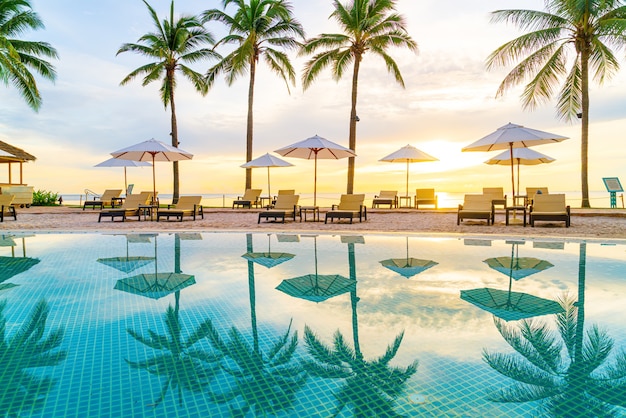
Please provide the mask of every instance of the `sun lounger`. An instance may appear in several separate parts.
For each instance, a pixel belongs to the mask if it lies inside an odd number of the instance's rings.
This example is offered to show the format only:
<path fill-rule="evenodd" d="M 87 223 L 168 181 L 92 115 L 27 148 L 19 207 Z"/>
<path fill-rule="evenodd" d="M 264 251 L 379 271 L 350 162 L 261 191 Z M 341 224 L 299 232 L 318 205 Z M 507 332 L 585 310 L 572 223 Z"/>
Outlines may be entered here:
<path fill-rule="evenodd" d="M 504 195 L 504 191 L 502 187 L 483 187 L 483 195 L 490 195 L 492 198 L 492 202 L 494 206 L 498 205 L 498 206 L 502 205 L 505 210 L 507 206 L 507 195 Z"/>
<path fill-rule="evenodd" d="M 458 206 L 457 221 L 457 225 L 460 225 L 460 222 L 466 219 L 483 219 L 487 221 L 487 225 L 493 224 L 494 218 L 494 211 L 491 195 L 475 194 L 465 194 L 463 204 Z"/>
<path fill-rule="evenodd" d="M 203 213 L 203 208 L 200 204 L 203 196 L 180 196 L 177 204 L 171 204 L 166 208 L 158 208 L 156 219 L 158 222 L 161 217 L 165 217 L 167 221 L 171 216 L 182 222 L 184 216 L 192 216 L 195 221 L 197 216 L 201 216 L 202 220 L 204 218 Z"/>
<path fill-rule="evenodd" d="M 425 205 L 434 205 L 436 210 L 438 207 L 438 198 L 436 194 L 434 188 L 430 188 L 426 189 L 416 189 L 416 194 L 414 200 L 414 206 L 417 210 L 420 204 Z"/>
<path fill-rule="evenodd" d="M 338 205 L 333 204 L 330 211 L 326 213 L 325 220 L 325 224 L 330 218 L 331 222 L 335 219 L 349 219 L 352 224 L 355 217 L 358 217 L 360 222 L 367 219 L 366 208 L 364 204 L 365 194 L 342 194 Z"/>
<path fill-rule="evenodd" d="M 115 201 L 114 199 L 119 197 L 122 193 L 122 189 L 107 189 L 98 199 L 90 200 L 86 200 L 83 205 L 83 211 L 88 205 L 94 209 L 99 206 L 100 210 L 106 206 L 115 207 Z"/>
<path fill-rule="evenodd" d="M 295 221 L 298 211 L 298 207 L 299 195 L 294 195 L 285 194 L 281 195 L 278 195 L 273 208 L 269 208 L 265 211 L 259 213 L 258 220 L 259 224 L 262 218 L 267 220 L 271 219 L 275 222 L 279 220 L 284 223 L 286 218 L 291 218 Z"/>
<path fill-rule="evenodd" d="M 277 196 L 284 195 L 294 195 L 295 193 L 295 189 L 281 189 L 279 190 L 278 191 L 278 195 L 273 197 L 271 204 L 272 208 L 274 206 L 276 202 Z"/>
<path fill-rule="evenodd" d="M 537 194 L 549 194 L 548 188 L 546 187 L 526 187 L 526 190 L 525 205 L 528 206 L 532 205 L 533 203 L 534 196 Z"/>
<path fill-rule="evenodd" d="M 4 194 L 0 194 L 0 222 L 3 222 L 5 216 L 13 216 L 14 220 L 16 220 L 16 210 L 12 203 L 14 201 L 15 195 L 6 193 Z"/>
<path fill-rule="evenodd" d="M 530 223 L 533 228 L 536 221 L 564 221 L 566 227 L 570 227 L 570 206 L 566 206 L 565 194 L 543 194 L 535 194 L 532 205 L 530 208 Z"/>
<path fill-rule="evenodd" d="M 258 207 L 259 203 L 259 199 L 262 191 L 261 189 L 247 189 L 243 196 L 238 196 L 237 200 L 233 201 L 232 208 L 239 207 L 245 207 L 250 208 L 253 206 Z"/>
<path fill-rule="evenodd" d="M 112 222 L 117 217 L 121 217 L 124 222 L 128 216 L 137 216 L 139 221 L 141 214 L 140 206 L 148 206 L 151 200 L 152 194 L 150 193 L 147 194 L 141 193 L 139 194 L 127 196 L 121 207 L 117 208 L 104 209 L 100 211 L 98 221 L 99 223 L 103 217 L 110 217 Z"/>
<path fill-rule="evenodd" d="M 382 205 L 389 205 L 390 210 L 391 209 L 398 206 L 398 199 L 397 194 L 398 192 L 394 190 L 392 191 L 386 190 L 382 190 L 379 194 L 374 196 L 372 203 L 372 208 L 376 208 Z"/>

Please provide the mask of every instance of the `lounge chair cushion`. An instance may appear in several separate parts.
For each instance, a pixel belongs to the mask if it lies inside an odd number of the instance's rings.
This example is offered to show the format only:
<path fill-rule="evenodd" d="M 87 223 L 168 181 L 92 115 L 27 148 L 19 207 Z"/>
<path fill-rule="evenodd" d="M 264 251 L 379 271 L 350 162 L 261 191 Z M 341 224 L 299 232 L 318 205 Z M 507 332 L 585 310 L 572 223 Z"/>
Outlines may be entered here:
<path fill-rule="evenodd" d="M 531 226 L 534 226 L 535 221 L 564 221 L 566 227 L 569 227 L 571 222 L 570 207 L 566 205 L 565 194 L 542 194 L 535 194 L 530 211 L 530 220 Z"/>
<path fill-rule="evenodd" d="M 259 203 L 259 198 L 261 194 L 262 190 L 260 189 L 247 189 L 243 196 L 238 196 L 237 200 L 233 201 L 232 208 L 239 207 L 244 207 L 251 208 L 253 204 L 256 208 Z"/>
<path fill-rule="evenodd" d="M 273 208 L 267 210 L 259 213 L 258 220 L 259 224 L 263 217 L 267 220 L 272 219 L 275 221 L 281 220 L 284 224 L 286 218 L 291 218 L 295 220 L 298 210 L 299 195 L 282 194 L 277 196 L 277 198 Z"/>
<path fill-rule="evenodd" d="M 372 202 L 372 207 L 374 208 L 380 205 L 389 205 L 390 208 L 397 207 L 398 200 L 397 195 L 398 192 L 394 190 L 382 190 L 379 194 L 375 196 Z"/>
<path fill-rule="evenodd" d="M 204 217 L 203 208 L 200 204 L 203 196 L 180 196 L 177 204 L 171 204 L 166 208 L 157 208 L 157 221 L 159 221 L 161 217 L 165 217 L 168 221 L 171 216 L 182 222 L 184 216 L 192 216 L 195 221 L 197 216 L 201 216 L 202 220 Z"/>
<path fill-rule="evenodd" d="M 365 198 L 365 194 L 343 194 L 340 199 L 340 203 L 337 205 L 332 205 L 331 211 L 327 212 L 325 218 L 325 224 L 330 218 L 331 222 L 335 219 L 349 219 L 351 224 L 353 222 L 353 218 L 358 217 L 360 222 L 367 219 L 367 213 L 366 208 L 363 204 Z"/>
<path fill-rule="evenodd" d="M 434 205 L 436 210 L 438 207 L 438 198 L 436 194 L 434 188 L 429 188 L 425 189 L 416 189 L 416 194 L 414 200 L 414 205 L 417 210 L 420 204 L 425 205 Z"/>
<path fill-rule="evenodd" d="M 12 204 L 14 200 L 15 196 L 12 194 L 4 193 L 6 194 L 0 194 L 0 222 L 3 222 L 5 215 L 9 216 L 13 216 L 14 220 L 16 220 L 16 209 Z"/>
<path fill-rule="evenodd" d="M 459 206 L 457 216 L 457 226 L 465 219 L 484 219 L 487 221 L 487 225 L 493 224 L 494 218 L 494 213 L 491 195 L 475 194 L 468 194 L 464 196 L 464 203 Z"/>

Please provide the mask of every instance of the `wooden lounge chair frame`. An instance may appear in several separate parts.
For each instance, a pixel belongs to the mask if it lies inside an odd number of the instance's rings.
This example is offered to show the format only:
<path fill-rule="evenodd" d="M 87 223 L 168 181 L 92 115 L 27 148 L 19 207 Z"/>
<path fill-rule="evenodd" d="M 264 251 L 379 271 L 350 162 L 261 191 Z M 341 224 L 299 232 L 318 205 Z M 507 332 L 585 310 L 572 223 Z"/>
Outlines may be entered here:
<path fill-rule="evenodd" d="M 88 205 L 94 209 L 98 206 L 101 210 L 107 205 L 114 209 L 115 205 L 115 200 L 113 199 L 120 197 L 121 193 L 122 193 L 122 189 L 106 189 L 103 193 L 98 200 L 86 200 L 83 205 L 83 211 Z"/>
<path fill-rule="evenodd" d="M 483 219 L 487 221 L 487 225 L 493 224 L 494 220 L 494 208 L 490 195 L 474 194 L 468 194 L 464 196 L 464 203 L 458 206 L 457 219 L 457 225 L 460 225 L 461 221 L 468 219 Z"/>
<path fill-rule="evenodd" d="M 569 227 L 571 223 L 571 213 L 570 206 L 566 205 L 565 194 L 545 194 L 543 193 L 534 195 L 533 204 L 530 208 L 530 223 L 533 228 L 535 221 L 564 221 L 566 227 Z"/>
<path fill-rule="evenodd" d="M 435 192 L 435 188 L 427 188 L 425 189 L 416 189 L 416 194 L 414 198 L 414 205 L 415 209 L 419 209 L 419 204 L 426 205 L 434 205 L 436 210 L 438 207 L 438 197 Z"/>
<path fill-rule="evenodd" d="M 279 218 L 282 223 L 284 223 L 286 218 L 291 218 L 295 221 L 299 209 L 298 208 L 299 195 L 282 194 L 277 196 L 276 201 L 273 208 L 267 208 L 267 210 L 259 213 L 258 220 L 259 224 L 263 218 L 268 221 L 272 218 L 274 222 L 278 222 Z"/>
<path fill-rule="evenodd" d="M 141 193 L 139 194 L 128 196 L 122 205 L 118 208 L 102 209 L 99 214 L 98 222 L 100 222 L 103 217 L 110 217 L 111 221 L 115 221 L 115 218 L 121 218 L 124 222 L 128 216 L 137 216 L 140 221 L 141 214 L 140 205 L 147 205 L 151 201 L 152 193 Z"/>
<path fill-rule="evenodd" d="M 324 224 L 330 219 L 332 223 L 334 219 L 349 219 L 351 224 L 353 223 L 353 219 L 358 216 L 360 222 L 367 219 L 367 213 L 365 205 L 363 203 L 365 198 L 365 194 L 342 194 L 340 198 L 340 203 L 337 205 L 333 204 L 331 207 L 331 211 L 327 212 L 325 217 Z"/>
<path fill-rule="evenodd" d="M 507 207 L 507 195 L 504 194 L 504 189 L 501 187 L 483 187 L 483 195 L 492 195 L 492 202 L 494 206 L 498 205 L 498 206 L 502 205 L 505 210 Z"/>
<path fill-rule="evenodd" d="M 260 189 L 247 189 L 243 196 L 238 196 L 237 200 L 233 201 L 232 208 L 238 207 L 242 207 L 251 209 L 252 205 L 258 208 L 259 202 L 259 198 L 261 194 L 262 190 Z"/>
<path fill-rule="evenodd" d="M 379 195 L 375 195 L 372 201 L 372 208 L 377 208 L 381 205 L 389 205 L 389 209 L 397 208 L 398 204 L 398 200 L 397 191 L 393 190 L 382 190 Z"/>
<path fill-rule="evenodd" d="M 203 207 L 200 204 L 203 196 L 180 196 L 177 204 L 168 204 L 167 208 L 158 208 L 156 217 L 157 223 L 161 217 L 165 217 L 167 221 L 171 217 L 175 217 L 178 221 L 182 222 L 184 216 L 191 216 L 195 222 L 197 215 L 204 219 Z"/>
<path fill-rule="evenodd" d="M 273 208 L 276 202 L 277 196 L 282 195 L 295 195 L 295 189 L 280 189 L 279 191 L 278 189 L 278 194 L 271 199 L 270 206 Z"/>
<path fill-rule="evenodd" d="M 9 216 L 13 216 L 14 220 L 17 220 L 15 206 L 11 205 L 14 200 L 15 196 L 12 194 L 5 193 L 7 194 L 0 194 L 0 222 L 4 221 L 5 214 Z"/>

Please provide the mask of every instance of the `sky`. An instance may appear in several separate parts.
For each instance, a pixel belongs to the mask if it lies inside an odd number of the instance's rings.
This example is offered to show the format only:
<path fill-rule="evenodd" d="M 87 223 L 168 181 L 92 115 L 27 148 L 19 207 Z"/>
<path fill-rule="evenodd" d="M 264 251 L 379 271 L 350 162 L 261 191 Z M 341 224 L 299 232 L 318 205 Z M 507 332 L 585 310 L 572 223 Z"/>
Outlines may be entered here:
<path fill-rule="evenodd" d="M 359 81 L 355 192 L 373 193 L 397 189 L 403 194 L 406 182 L 406 165 L 378 161 L 408 143 L 439 159 L 435 162 L 411 164 L 409 189 L 433 187 L 439 191 L 479 193 L 484 186 L 511 188 L 510 168 L 483 163 L 500 152 L 461 152 L 462 148 L 509 122 L 570 137 L 564 142 L 539 146 L 534 149 L 556 159 L 553 163 L 521 168 L 521 187 L 547 185 L 551 191 L 580 191 L 580 123 L 559 121 L 552 101 L 532 111 L 523 110 L 519 97 L 522 87 L 510 90 L 503 98 L 494 95 L 508 68 L 486 71 L 485 60 L 491 51 L 520 34 L 510 25 L 489 23 L 490 11 L 509 8 L 544 9 L 542 0 L 486 2 L 420 0 L 398 0 L 397 9 L 405 18 L 408 32 L 419 45 L 419 54 L 403 49 L 390 50 L 407 84 L 403 90 L 387 72 L 381 58 L 365 54 Z M 152 138 L 169 144 L 170 114 L 160 101 L 157 82 L 142 88 L 140 79 L 120 87 L 120 80 L 147 60 L 133 53 L 115 54 L 123 43 L 133 42 L 153 28 L 147 9 L 141 0 L 30 0 L 47 28 L 29 33 L 24 37 L 51 43 L 59 52 L 59 59 L 53 61 L 58 73 L 56 82 L 38 81 L 44 102 L 39 112 L 32 111 L 12 86 L 0 88 L 0 139 L 33 154 L 38 159 L 24 166 L 24 182 L 38 189 L 64 194 L 124 186 L 121 168 L 94 168 L 112 152 Z M 199 95 L 185 79 L 179 79 L 176 99 L 180 148 L 194 154 L 193 160 L 180 163 L 181 194 L 242 194 L 245 186 L 245 145 L 248 78 L 244 76 L 230 87 L 220 78 L 206 97 Z M 317 134 L 347 147 L 350 107 L 350 76 L 335 82 L 327 69 L 307 91 L 303 91 L 299 78 L 306 59 L 290 53 L 298 73 L 298 83 L 289 93 L 284 83 L 262 64 L 257 73 L 254 109 L 254 158 Z M 592 83 L 590 115 L 589 190 L 604 191 L 602 177 L 625 177 L 624 150 L 621 137 L 626 128 L 626 68 L 601 86 Z M 294 13 L 310 38 L 321 33 L 339 33 L 341 28 L 329 17 L 333 9 L 331 0 L 293 0 Z M 272 194 L 278 189 L 296 189 L 297 193 L 312 193 L 313 161 L 285 158 L 295 166 L 271 169 Z M 319 160 L 317 193 L 345 193 L 347 160 Z M 219 1 L 176 0 L 176 14 L 195 14 L 222 5 Z M 151 168 L 128 168 L 128 181 L 140 189 L 152 189 Z M 172 169 L 167 163 L 157 163 L 157 187 L 162 194 L 172 192 Z M 267 189 L 267 169 L 254 169 L 252 186 Z M 168 13 L 170 1 L 152 0 L 151 4 L 162 18 Z M 207 26 L 218 39 L 226 33 L 218 23 Z M 203 73 L 213 62 L 193 66 Z M 0 182 L 7 181 L 7 172 L 1 169 Z M 20 178 L 16 167 L 12 178 Z"/>

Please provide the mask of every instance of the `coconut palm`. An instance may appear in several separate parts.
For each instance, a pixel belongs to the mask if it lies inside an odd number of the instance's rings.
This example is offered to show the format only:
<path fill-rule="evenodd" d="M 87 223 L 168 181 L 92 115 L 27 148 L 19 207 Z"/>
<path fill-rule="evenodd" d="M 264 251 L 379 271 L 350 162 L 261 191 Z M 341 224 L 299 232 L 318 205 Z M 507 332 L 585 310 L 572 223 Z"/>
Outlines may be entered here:
<path fill-rule="evenodd" d="M 5 85 L 12 84 L 17 88 L 21 96 L 32 109 L 36 111 L 41 107 L 42 99 L 35 78 L 31 72 L 33 70 L 41 76 L 52 81 L 56 79 L 55 67 L 43 58 L 58 58 L 56 49 L 46 42 L 25 40 L 17 38 L 28 30 L 44 29 L 44 25 L 37 13 L 34 12 L 28 0 L 1 0 L 0 5 L 0 79 Z"/>
<path fill-rule="evenodd" d="M 67 351 L 55 351 L 62 343 L 64 331 L 61 327 L 51 331 L 44 337 L 49 308 L 45 300 L 40 300 L 24 323 L 10 338 L 6 332 L 7 320 L 4 315 L 4 311 L 7 305 L 6 301 L 0 301 L 0 416 L 19 416 L 23 413 L 30 415 L 38 408 L 55 385 L 55 380 L 40 373 L 31 373 L 28 369 L 56 366 L 67 358 Z"/>
<path fill-rule="evenodd" d="M 362 59 L 367 52 L 381 57 L 384 61 L 387 69 L 404 88 L 404 81 L 397 64 L 387 51 L 391 46 L 406 47 L 413 51 L 417 51 L 417 44 L 407 33 L 403 17 L 395 12 L 396 0 L 354 0 L 344 5 L 338 0 L 333 0 L 334 9 L 331 15 L 339 24 L 344 33 L 337 34 L 322 34 L 314 38 L 307 40 L 300 52 L 301 55 L 311 55 L 321 50 L 306 63 L 302 79 L 305 91 L 312 84 L 326 67 L 332 67 L 332 75 L 335 80 L 339 81 L 352 65 L 351 107 L 349 129 L 349 149 L 356 151 L 357 98 L 359 73 Z M 348 165 L 347 193 L 352 195 L 354 182 L 354 157 L 349 157 Z"/>
<path fill-rule="evenodd" d="M 262 56 L 269 69 L 284 80 L 289 92 L 289 84 L 295 84 L 295 71 L 285 51 L 299 47 L 298 38 L 304 38 L 304 32 L 300 23 L 293 17 L 291 3 L 283 0 L 222 0 L 223 10 L 233 3 L 236 9 L 232 16 L 219 9 L 206 10 L 203 14 L 205 21 L 219 21 L 227 26 L 230 33 L 218 41 L 216 45 L 231 44 L 236 46 L 234 50 L 223 58 L 220 62 L 208 70 L 206 77 L 210 87 L 218 74 L 225 74 L 227 85 L 231 85 L 240 77 L 249 73 L 246 145 L 246 162 L 252 161 L 253 152 L 253 114 L 254 90 L 258 63 Z M 252 187 L 252 169 L 246 168 L 245 190 Z"/>
<path fill-rule="evenodd" d="M 304 338 L 307 350 L 312 359 L 303 361 L 308 374 L 327 379 L 345 379 L 344 383 L 335 396 L 337 403 L 333 416 L 338 416 L 347 406 L 352 405 L 355 417 L 397 417 L 401 416 L 394 411 L 394 400 L 401 395 L 406 381 L 417 372 L 418 360 L 404 368 L 390 366 L 389 364 L 397 354 L 403 340 L 404 332 L 400 333 L 382 356 L 372 360 L 365 360 L 360 347 L 358 327 L 357 304 L 359 300 L 356 287 L 351 292 L 353 343 L 353 348 L 349 346 L 344 336 L 338 330 L 334 335 L 332 347 L 325 345 L 310 327 L 305 326 Z M 354 243 L 349 243 L 350 277 L 356 281 L 356 270 L 354 252 Z"/>
<path fill-rule="evenodd" d="M 626 399 L 623 395 L 626 388 L 626 352 L 621 351 L 609 362 L 615 342 L 606 332 L 595 325 L 584 331 L 585 243 L 581 243 L 580 251 L 578 301 L 572 296 L 565 295 L 560 301 L 565 311 L 557 315 L 557 333 L 552 332 L 546 323 L 524 320 L 517 328 L 495 318 L 496 327 L 507 343 L 514 349 L 515 353 L 496 353 L 485 350 L 482 357 L 494 370 L 515 381 L 512 386 L 496 390 L 488 397 L 495 402 L 524 402 L 539 401 L 547 416 L 566 417 L 610 417 L 618 415 L 615 406 L 626 407 Z"/>
<path fill-rule="evenodd" d="M 183 335 L 183 327 L 180 322 L 178 304 L 180 292 L 176 292 L 176 307 L 169 305 L 165 314 L 165 322 L 167 335 L 161 335 L 149 329 L 147 337 L 131 329 L 127 329 L 128 333 L 136 340 L 147 347 L 164 352 L 142 361 L 135 361 L 125 360 L 130 367 L 145 370 L 154 375 L 163 377 L 163 385 L 159 397 L 150 405 L 156 407 L 162 402 L 170 387 L 177 392 L 179 405 L 183 406 L 183 389 L 195 393 L 201 393 L 206 390 L 211 380 L 219 369 L 219 361 L 222 355 L 208 352 L 192 347 L 197 343 L 209 335 L 212 325 L 208 319 L 199 324 L 185 339 Z"/>
<path fill-rule="evenodd" d="M 208 86 L 203 75 L 192 69 L 188 64 L 193 64 L 206 59 L 221 58 L 213 49 L 207 47 L 214 45 L 214 39 L 212 34 L 204 28 L 200 19 L 195 16 L 181 16 L 176 18 L 174 14 L 174 1 L 171 2 L 169 17 L 160 21 L 157 14 L 147 1 L 143 0 L 149 11 L 155 30 L 140 37 L 136 43 L 124 43 L 117 52 L 118 54 L 129 51 L 145 56 L 153 61 L 134 70 L 125 77 L 120 84 L 125 85 L 139 76 L 143 76 L 143 87 L 155 81 L 161 81 L 160 96 L 165 108 L 170 107 L 171 119 L 171 136 L 172 146 L 178 147 L 179 143 L 175 99 L 175 92 L 177 85 L 176 73 L 180 73 L 193 84 L 195 90 L 204 96 L 208 93 Z M 179 195 L 179 171 L 178 162 L 173 161 L 173 201 L 177 202 Z"/>
<path fill-rule="evenodd" d="M 555 96 L 557 97 L 557 117 L 570 121 L 581 117 L 581 171 L 582 207 L 590 208 L 588 185 L 588 144 L 589 122 L 589 82 L 591 77 L 600 84 L 619 70 L 619 60 L 610 48 L 620 49 L 626 46 L 626 8 L 620 0 L 546 0 L 546 11 L 524 10 L 499 10 L 492 13 L 492 22 L 509 22 L 528 32 L 496 49 L 487 59 L 487 68 L 508 66 L 517 63 L 501 83 L 497 92 L 498 97 L 512 87 L 529 80 L 521 96 L 524 108 L 533 109 Z"/>

